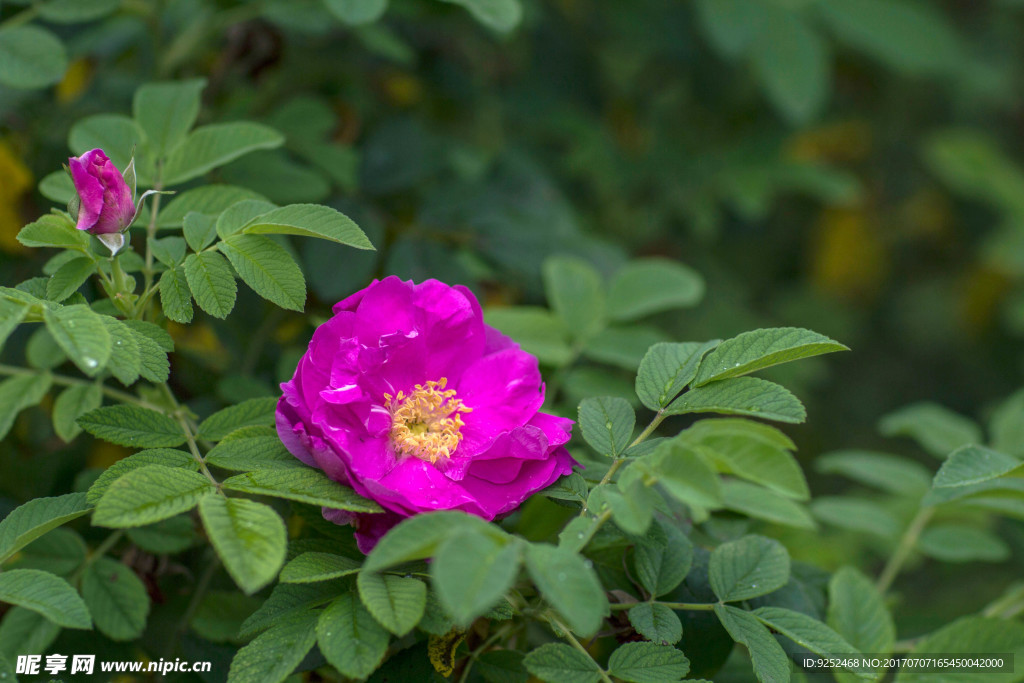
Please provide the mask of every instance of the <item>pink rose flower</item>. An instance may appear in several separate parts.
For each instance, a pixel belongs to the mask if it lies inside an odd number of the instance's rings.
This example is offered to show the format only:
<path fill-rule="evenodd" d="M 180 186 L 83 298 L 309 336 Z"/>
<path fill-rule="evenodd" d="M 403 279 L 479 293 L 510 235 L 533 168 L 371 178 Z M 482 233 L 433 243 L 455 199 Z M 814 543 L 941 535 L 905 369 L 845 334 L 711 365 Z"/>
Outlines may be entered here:
<path fill-rule="evenodd" d="M 134 220 L 136 209 L 133 199 L 133 191 L 128 185 L 120 172 L 101 149 L 94 149 L 78 157 L 69 158 L 69 166 L 72 179 L 80 200 L 76 227 L 95 235 L 119 233 L 126 229 Z"/>
<path fill-rule="evenodd" d="M 458 509 L 489 520 L 515 509 L 534 493 L 571 471 L 575 462 L 563 445 L 570 439 L 573 421 L 539 412 L 545 396 L 537 359 L 501 333 L 483 323 L 480 305 L 469 289 L 429 280 L 418 285 L 390 276 L 336 304 L 333 317 L 318 328 L 291 381 L 282 384 L 283 395 L 277 406 L 277 431 L 291 454 L 388 509 L 388 514 L 358 515 L 325 509 L 325 516 L 335 522 L 355 524 L 360 547 L 366 553 L 385 532 L 405 517 L 428 511 Z"/>

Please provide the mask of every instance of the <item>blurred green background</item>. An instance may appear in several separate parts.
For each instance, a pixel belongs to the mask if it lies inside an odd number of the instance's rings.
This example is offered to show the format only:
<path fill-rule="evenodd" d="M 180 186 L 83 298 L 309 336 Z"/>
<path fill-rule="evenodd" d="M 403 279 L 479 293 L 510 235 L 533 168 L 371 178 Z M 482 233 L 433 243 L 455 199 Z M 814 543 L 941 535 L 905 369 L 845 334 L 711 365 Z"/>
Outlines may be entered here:
<path fill-rule="evenodd" d="M 252 154 L 212 174 L 215 181 L 250 187 L 278 203 L 323 202 L 349 213 L 379 247 L 374 255 L 312 240 L 297 246 L 310 287 L 309 317 L 283 313 L 247 293 L 233 318 L 180 328 L 172 381 L 202 411 L 205 401 L 269 394 L 290 373 L 315 324 L 335 301 L 383 274 L 467 283 L 487 305 L 544 304 L 539 267 L 547 254 L 578 254 L 609 275 L 631 256 L 675 258 L 704 274 L 708 292 L 699 307 L 646 320 L 655 333 L 679 340 L 722 338 L 759 326 L 806 326 L 848 344 L 854 352 L 775 371 L 808 406 L 808 424 L 791 429 L 816 496 L 846 490 L 842 479 L 813 473 L 816 456 L 839 448 L 878 449 L 910 455 L 934 468 L 935 461 L 908 440 L 884 438 L 876 427 L 881 416 L 908 403 L 929 400 L 984 422 L 996 404 L 1021 386 L 1024 367 L 1024 3 L 1019 0 L 468 0 L 260 0 L 0 0 L 0 271 L 0 281 L 10 285 L 37 274 L 46 256 L 19 246 L 15 233 L 52 205 L 35 187 L 66 160 L 72 125 L 91 114 L 130 113 L 132 93 L 144 81 L 201 77 L 207 80 L 200 123 L 245 119 L 267 122 L 288 136 L 285 149 Z M 993 599 L 1022 570 L 1024 531 L 1018 521 L 1002 521 L 1001 535 L 1013 546 L 1011 563 L 928 566 L 905 583 L 905 602 L 895 613 L 908 632 L 926 629 Z M 36 410 L 0 446 L 0 505 L 68 488 L 85 465 L 100 466 L 121 455 L 77 441 L 71 452 L 52 436 L 45 412 Z M 887 550 L 839 536 L 788 544 L 795 556 L 831 568 L 851 559 L 875 568 Z M 566 407 L 588 393 L 617 393 L 633 374 L 585 362 L 557 386 Z M 21 363 L 29 338 L 23 330 L 4 350 L 4 363 Z M 930 583 L 959 586 L 936 601 Z"/>

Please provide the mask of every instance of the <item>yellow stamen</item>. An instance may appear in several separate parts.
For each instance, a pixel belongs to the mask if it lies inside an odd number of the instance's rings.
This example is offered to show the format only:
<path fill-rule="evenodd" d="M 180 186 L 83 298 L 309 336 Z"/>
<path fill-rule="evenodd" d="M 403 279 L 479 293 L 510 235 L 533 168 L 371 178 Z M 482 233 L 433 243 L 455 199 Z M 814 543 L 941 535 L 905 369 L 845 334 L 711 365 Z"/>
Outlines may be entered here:
<path fill-rule="evenodd" d="M 456 390 L 445 390 L 447 379 L 442 377 L 439 381 L 429 381 L 422 385 L 416 385 L 407 397 L 401 390 L 396 396 L 385 394 L 385 405 L 392 415 L 392 424 L 389 435 L 396 454 L 413 456 L 435 464 L 439 459 L 450 457 L 462 440 L 461 427 L 465 425 L 461 414 L 471 412 L 471 408 L 465 406 L 460 399 L 455 398 Z"/>

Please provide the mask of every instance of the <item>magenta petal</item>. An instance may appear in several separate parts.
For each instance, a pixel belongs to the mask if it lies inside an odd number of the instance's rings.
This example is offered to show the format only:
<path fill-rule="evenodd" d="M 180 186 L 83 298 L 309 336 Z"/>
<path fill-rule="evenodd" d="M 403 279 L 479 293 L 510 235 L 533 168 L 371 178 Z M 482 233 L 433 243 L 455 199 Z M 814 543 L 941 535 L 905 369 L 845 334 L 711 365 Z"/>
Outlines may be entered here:
<path fill-rule="evenodd" d="M 107 234 L 120 232 L 129 226 L 134 217 L 135 211 L 132 192 L 116 167 L 100 149 L 94 149 L 77 158 L 68 159 L 73 182 L 80 199 L 79 219 L 76 227 L 94 234 Z"/>
<path fill-rule="evenodd" d="M 103 188 L 98 178 L 90 175 L 84 162 L 78 158 L 70 158 L 68 163 L 71 171 L 72 180 L 80 199 L 79 213 L 76 229 L 88 231 L 95 225 L 103 208 Z M 83 158 L 87 157 L 92 153 L 87 153 Z"/>

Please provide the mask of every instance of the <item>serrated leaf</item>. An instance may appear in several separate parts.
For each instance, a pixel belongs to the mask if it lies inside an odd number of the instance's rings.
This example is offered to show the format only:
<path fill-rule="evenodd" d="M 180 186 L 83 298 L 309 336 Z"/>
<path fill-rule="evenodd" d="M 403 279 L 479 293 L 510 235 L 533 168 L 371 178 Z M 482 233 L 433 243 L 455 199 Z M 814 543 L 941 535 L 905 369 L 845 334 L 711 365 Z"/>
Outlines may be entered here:
<path fill-rule="evenodd" d="M 149 465 L 130 471 L 111 483 L 97 504 L 93 517 L 93 525 L 115 528 L 138 527 L 166 519 L 191 510 L 206 496 L 211 495 L 215 490 L 211 482 L 202 475 L 183 468 L 175 468 L 158 465 Z"/>
<path fill-rule="evenodd" d="M 790 670 L 789 659 L 785 652 L 766 627 L 754 616 L 750 613 L 730 605 L 716 604 L 714 610 L 722 625 L 735 641 L 746 646 L 750 654 L 755 675 L 760 683 L 775 683 L 790 681 Z"/>
<path fill-rule="evenodd" d="M 170 367 L 167 353 L 173 349 L 173 341 L 163 329 L 145 321 L 127 320 L 121 322 L 131 330 L 139 350 L 140 360 L 140 375 L 147 380 L 158 383 L 168 381 Z"/>
<path fill-rule="evenodd" d="M 968 562 L 977 561 L 998 562 L 1005 561 L 1011 554 L 1010 547 L 998 536 L 986 530 L 962 524 L 945 523 L 930 525 L 920 536 L 917 543 L 917 549 L 930 557 L 946 562 Z"/>
<path fill-rule="evenodd" d="M 136 121 L 145 133 L 150 149 L 155 157 L 163 158 L 182 141 L 197 119 L 200 105 L 200 94 L 206 83 L 205 79 L 192 79 L 180 81 L 144 84 L 135 91 L 133 102 L 133 114 Z"/>
<path fill-rule="evenodd" d="M 391 632 L 399 636 L 407 634 L 422 618 L 426 602 L 426 585 L 417 579 L 378 574 L 364 570 L 358 574 L 357 583 L 359 594 L 363 603 L 376 620 Z"/>
<path fill-rule="evenodd" d="M 608 301 L 609 316 L 614 320 L 627 321 L 664 311 L 696 305 L 702 298 L 705 290 L 704 279 L 695 271 L 670 259 L 658 258 L 647 258 L 630 261 L 617 271 L 609 286 Z"/>
<path fill-rule="evenodd" d="M 668 406 L 684 387 L 692 381 L 704 356 L 720 343 L 716 340 L 709 342 L 660 343 L 651 347 L 641 362 L 636 381 L 636 392 L 642 403 L 652 410 L 658 411 Z"/>
<path fill-rule="evenodd" d="M 79 231 L 62 217 L 51 214 L 47 214 L 22 228 L 17 236 L 17 240 L 26 247 L 54 247 L 82 251 L 86 250 L 89 245 L 89 235 L 83 231 Z"/>
<path fill-rule="evenodd" d="M 190 323 L 193 317 L 192 295 L 183 267 L 175 267 L 164 272 L 161 277 L 159 283 L 162 310 L 169 319 L 179 323 Z"/>
<path fill-rule="evenodd" d="M 222 441 L 209 452 L 206 457 L 207 463 L 230 471 L 243 471 L 302 468 L 307 466 L 288 452 L 277 436 L 257 436 Z"/>
<path fill-rule="evenodd" d="M 88 376 L 95 376 L 105 365 L 110 357 L 112 346 L 112 340 L 103 319 L 84 304 L 78 304 L 57 309 L 46 308 L 43 312 L 44 320 L 50 333 L 58 344 L 81 371 Z"/>
<path fill-rule="evenodd" d="M 319 614 L 314 612 L 304 612 L 279 621 L 244 647 L 239 650 L 232 661 L 227 680 L 228 683 L 279 683 L 285 680 L 303 660 L 316 643 L 317 638 L 316 627 Z"/>
<path fill-rule="evenodd" d="M 565 324 L 571 337 L 582 340 L 591 337 L 606 326 L 605 297 L 600 274 L 587 262 L 574 257 L 549 257 L 543 264 L 542 271 L 545 291 L 552 309 Z"/>
<path fill-rule="evenodd" d="M 321 238 L 359 249 L 373 250 L 373 246 L 365 234 L 350 218 L 330 207 L 313 204 L 294 204 L 275 209 L 252 220 L 242 229 L 243 233 L 251 235 L 270 234 L 286 234 Z"/>
<path fill-rule="evenodd" d="M 942 627 L 918 641 L 908 657 L 947 657 L 951 653 L 971 653 L 972 657 L 1013 653 L 1017 661 L 1024 652 L 1024 625 L 1018 621 L 1007 619 L 988 618 L 980 616 L 966 616 Z M 941 683 L 941 674 L 921 673 L 908 669 L 903 669 L 896 676 L 895 683 Z M 997 680 L 1005 677 L 988 671 L 978 671 L 972 674 L 959 673 L 954 680 L 975 683 Z M 1006 683 L 1020 677 L 1010 674 L 1005 676 Z"/>
<path fill-rule="evenodd" d="M 144 136 L 142 132 L 131 118 L 117 114 L 97 114 L 78 120 L 71 128 L 68 138 L 68 147 L 77 155 L 81 155 L 90 150 L 98 148 L 103 150 L 118 169 L 125 169 L 130 163 L 132 150 L 143 143 Z"/>
<path fill-rule="evenodd" d="M 815 529 L 816 525 L 813 518 L 803 506 L 790 498 L 782 496 L 773 490 L 742 481 L 733 480 L 724 482 L 722 486 L 723 507 L 750 517 L 788 526 L 807 529 Z"/>
<path fill-rule="evenodd" d="M 229 574 L 246 594 L 252 594 L 264 587 L 274 579 L 284 563 L 287 549 L 287 534 L 283 520 L 273 509 L 266 505 L 249 500 L 219 496 L 206 496 L 199 501 L 199 512 L 208 535 Z"/>
<path fill-rule="evenodd" d="M 590 360 L 619 367 L 628 371 L 636 372 L 644 356 L 653 345 L 670 342 L 668 335 L 656 328 L 638 325 L 620 328 L 606 328 L 587 340 L 582 350 L 583 355 Z"/>
<path fill-rule="evenodd" d="M 132 405 L 115 405 L 96 409 L 81 416 L 78 420 L 79 425 L 92 435 L 118 445 L 139 448 L 175 447 L 185 443 L 186 437 L 181 427 L 174 419 L 153 410 Z"/>
<path fill-rule="evenodd" d="M 84 493 L 72 493 L 61 496 L 35 499 L 15 509 L 0 522 L 0 565 L 10 558 L 18 551 L 49 531 L 67 522 L 82 516 L 89 512 L 90 508 Z"/>
<path fill-rule="evenodd" d="M 310 583 L 338 578 L 358 572 L 361 567 L 361 563 L 346 557 L 323 552 L 306 552 L 299 555 L 289 562 L 281 571 L 280 578 L 281 583 Z"/>
<path fill-rule="evenodd" d="M 44 570 L 59 576 L 69 576 L 86 560 L 87 548 L 81 536 L 69 529 L 58 527 L 47 532 L 19 551 L 17 559 L 10 567 L 15 568 Z"/>
<path fill-rule="evenodd" d="M 248 199 L 266 200 L 266 198 L 254 191 L 247 188 L 221 184 L 209 184 L 185 191 L 173 198 L 158 216 L 158 228 L 182 227 L 186 215 L 192 212 L 209 218 L 215 222 L 218 215 L 235 203 Z"/>
<path fill-rule="evenodd" d="M 67 581 L 48 572 L 30 569 L 13 569 L 0 573 L 0 602 L 22 607 L 41 614 L 50 621 L 62 627 L 76 629 L 90 629 L 92 625 L 89 610 L 78 594 Z"/>
<path fill-rule="evenodd" d="M 33 373 L 13 376 L 0 382 L 0 438 L 5 437 L 12 427 L 16 418 L 21 411 L 39 403 L 48 392 L 52 384 L 52 376 L 49 372 Z"/>
<path fill-rule="evenodd" d="M 111 339 L 111 353 L 105 367 L 124 385 L 129 386 L 138 380 L 141 370 L 141 356 L 137 338 L 133 331 L 122 322 L 112 317 L 103 315 L 100 319 L 106 327 Z"/>
<path fill-rule="evenodd" d="M 25 319 L 29 311 L 29 306 L 21 302 L 16 302 L 0 298 L 0 349 L 2 349 L 7 339 L 10 335 Z"/>
<path fill-rule="evenodd" d="M 769 328 L 746 332 L 723 342 L 703 360 L 693 383 L 695 388 L 712 382 L 745 375 L 758 370 L 776 365 L 835 351 L 849 350 L 846 346 L 818 333 L 800 328 Z"/>
<path fill-rule="evenodd" d="M 306 297 L 305 280 L 301 270 L 285 249 L 268 238 L 256 235 L 232 234 L 217 246 L 227 257 L 244 282 L 259 295 L 286 309 L 300 311 L 304 309 Z"/>
<path fill-rule="evenodd" d="M 304 584 L 278 584 L 261 606 L 243 622 L 238 632 L 239 637 L 248 638 L 270 627 L 275 623 L 329 603 L 336 598 L 349 591 L 351 582 L 342 580 Z"/>
<path fill-rule="evenodd" d="M 277 401 L 276 397 L 264 397 L 247 400 L 214 413 L 199 425 L 199 437 L 211 441 L 218 441 L 239 428 L 254 425 L 274 425 Z"/>
<path fill-rule="evenodd" d="M 216 233 L 222 240 L 241 230 L 251 220 L 277 208 L 276 205 L 268 201 L 251 199 L 236 202 L 222 212 L 216 222 Z"/>
<path fill-rule="evenodd" d="M 559 643 L 547 643 L 529 652 L 523 659 L 523 663 L 532 674 L 542 680 L 552 683 L 594 683 L 600 680 L 601 670 L 592 658 L 567 645 Z"/>
<path fill-rule="evenodd" d="M 34 25 L 8 27 L 0 30 L 0 84 L 11 88 L 22 89 L 37 89 L 52 85 L 61 80 L 67 67 L 67 55 L 63 44 L 53 33 Z"/>
<path fill-rule="evenodd" d="M 81 287 L 96 270 L 96 263 L 90 257 L 79 257 L 71 260 L 62 265 L 47 282 L 47 299 L 56 302 L 62 302 Z"/>
<path fill-rule="evenodd" d="M 608 601 L 593 569 L 585 563 L 581 556 L 566 549 L 544 544 L 532 544 L 527 547 L 526 565 L 530 575 L 543 597 L 564 618 L 571 629 L 583 637 L 595 634 L 608 611 Z"/>
<path fill-rule="evenodd" d="M 485 313 L 485 323 L 496 328 L 520 344 L 524 350 L 536 356 L 542 364 L 561 367 L 569 363 L 573 356 L 568 340 L 568 331 L 561 319 L 546 310 L 532 307 L 489 308 Z"/>
<path fill-rule="evenodd" d="M 365 571 L 380 571 L 398 564 L 431 557 L 443 541 L 450 536 L 466 529 L 485 529 L 500 536 L 505 532 L 484 522 L 479 518 L 460 511 L 436 511 L 407 518 L 390 530 L 377 544 L 368 556 L 364 565 Z"/>
<path fill-rule="evenodd" d="M 219 253 L 209 251 L 190 255 L 185 260 L 184 269 L 186 279 L 197 304 L 207 313 L 221 319 L 226 318 L 234 307 L 237 294 L 237 287 L 229 264 Z"/>
<path fill-rule="evenodd" d="M 786 388 L 763 379 L 748 377 L 739 377 L 719 381 L 690 390 L 675 400 L 663 412 L 667 415 L 712 412 L 725 414 L 750 416 L 790 423 L 800 423 L 806 419 L 806 411 L 800 401 Z"/>
<path fill-rule="evenodd" d="M 613 397 L 585 398 L 579 405 L 579 424 L 584 438 L 590 446 L 599 453 L 616 459 L 630 444 L 636 420 L 633 409 L 625 399 Z"/>
<path fill-rule="evenodd" d="M 661 536 L 664 542 L 644 542 L 636 544 L 634 560 L 638 580 L 651 597 L 658 597 L 671 592 L 684 580 L 692 565 L 693 559 L 693 546 L 689 539 L 678 529 L 670 524 L 658 522 L 654 530 L 660 529 L 662 533 L 655 536 Z"/>
<path fill-rule="evenodd" d="M 191 517 L 187 514 L 174 517 L 141 527 L 127 529 L 126 533 L 130 541 L 146 552 L 160 555 L 175 554 L 183 551 L 194 545 L 198 539 Z"/>
<path fill-rule="evenodd" d="M 468 529 L 449 537 L 440 545 L 434 557 L 430 572 L 433 585 L 445 609 L 457 623 L 465 627 L 500 601 L 512 585 L 518 574 L 521 560 L 521 546 L 516 542 L 500 542 L 491 535 Z"/>
<path fill-rule="evenodd" d="M 317 639 L 322 653 L 329 663 L 345 676 L 358 679 L 366 678 L 379 666 L 387 651 L 391 635 L 371 615 L 361 602 L 355 592 L 349 592 L 331 603 L 320 615 L 317 626 Z"/>
<path fill-rule="evenodd" d="M 862 484 L 885 491 L 911 496 L 923 493 L 931 485 L 932 473 L 922 465 L 907 458 L 885 453 L 854 450 L 843 450 L 822 455 L 814 460 L 815 469 L 820 473 L 841 475 Z"/>
<path fill-rule="evenodd" d="M 854 647 L 853 652 L 887 654 L 891 653 L 896 634 L 893 620 L 882 596 L 871 581 L 853 567 L 844 567 L 833 575 L 829 583 L 829 598 L 827 616 L 827 624 Z"/>
<path fill-rule="evenodd" d="M 149 240 L 150 249 L 154 257 L 161 263 L 169 268 L 173 268 L 182 263 L 185 257 L 186 247 L 186 242 L 182 237 L 172 236 L 162 238 Z"/>
<path fill-rule="evenodd" d="M 654 452 L 638 461 L 635 466 L 643 467 L 654 475 L 667 492 L 680 501 L 692 506 L 714 509 L 721 505 L 721 485 L 719 479 L 706 459 L 698 449 L 676 440 L 671 440 L 658 445 Z"/>
<path fill-rule="evenodd" d="M 646 602 L 638 604 L 629 610 L 628 617 L 633 628 L 642 636 L 655 643 L 666 645 L 674 645 L 682 638 L 683 630 L 679 617 L 668 607 L 663 604 Z"/>
<path fill-rule="evenodd" d="M 860 532 L 874 534 L 883 538 L 895 538 L 901 533 L 900 522 L 889 512 L 878 505 L 875 501 L 847 496 L 822 496 L 813 500 L 810 505 L 812 514 L 819 520 L 831 525 Z"/>
<path fill-rule="evenodd" d="M 71 441 L 83 430 L 75 423 L 81 415 L 97 408 L 102 404 L 102 391 L 99 385 L 91 384 L 76 384 L 65 389 L 55 400 L 53 412 L 53 421 L 55 433 L 66 443 Z"/>
<path fill-rule="evenodd" d="M 724 602 L 736 602 L 767 594 L 783 586 L 789 580 L 790 562 L 788 552 L 778 541 L 761 536 L 749 535 L 740 539 L 720 545 L 711 554 L 709 566 L 710 584 L 717 597 Z"/>
<path fill-rule="evenodd" d="M 238 642 L 241 624 L 256 611 L 260 604 L 259 599 L 241 594 L 238 590 L 210 590 L 202 598 L 191 621 L 191 628 L 201 637 L 215 643 Z"/>
<path fill-rule="evenodd" d="M 20 607 L 11 607 L 0 624 L 0 652 L 11 660 L 22 654 L 29 653 L 42 655 L 46 653 L 61 631 L 61 627 L 48 620 L 40 614 Z"/>
<path fill-rule="evenodd" d="M 934 477 L 933 486 L 937 488 L 946 488 L 963 486 L 980 483 L 1006 475 L 1023 466 L 1024 462 L 1015 457 L 979 445 L 966 445 L 951 453 Z"/>
<path fill-rule="evenodd" d="M 97 629 L 112 640 L 125 641 L 139 637 L 145 628 L 150 608 L 150 599 L 146 586 L 130 568 L 121 563 L 105 557 L 100 557 L 88 565 L 82 577 L 82 596 L 91 613 Z"/>
<path fill-rule="evenodd" d="M 284 141 L 280 133 L 264 125 L 247 122 L 236 122 L 206 125 L 193 130 L 169 156 L 164 171 L 165 186 L 173 186 L 203 175 L 209 171 L 256 150 L 280 147 Z"/>
<path fill-rule="evenodd" d="M 765 625 L 803 647 L 819 655 L 828 656 L 857 653 L 857 649 L 824 623 L 804 613 L 785 608 L 773 606 L 765 606 L 754 610 L 753 614 Z M 853 666 L 849 670 L 860 672 L 870 671 L 866 666 Z"/>
<path fill-rule="evenodd" d="M 690 666 L 688 658 L 679 650 L 671 646 L 664 646 L 651 643 L 636 642 L 623 644 L 613 652 L 608 662 L 608 671 L 610 675 L 632 683 L 675 683 L 688 673 Z"/>
<path fill-rule="evenodd" d="M 956 449 L 969 444 L 976 444 L 985 442 L 980 427 L 972 420 L 934 403 L 923 402 L 910 405 L 888 414 L 879 421 L 879 431 L 886 437 L 903 436 L 912 438 L 928 452 L 937 457 L 944 458 Z"/>
<path fill-rule="evenodd" d="M 217 236 L 216 226 L 217 218 L 212 216 L 192 211 L 185 215 L 182 221 L 183 233 L 187 243 L 194 251 L 198 252 L 213 243 Z"/>
<path fill-rule="evenodd" d="M 375 502 L 357 495 L 352 489 L 331 480 L 321 471 L 307 467 L 249 472 L 233 476 L 223 481 L 221 485 L 224 489 L 291 500 L 336 509 L 367 513 L 378 513 L 383 511 Z"/>
<path fill-rule="evenodd" d="M 612 511 L 612 519 L 618 527 L 627 533 L 638 535 L 646 532 L 652 520 L 655 501 L 650 491 L 643 481 L 638 479 L 627 482 L 620 479 L 617 485 L 602 487 L 594 491 L 601 491 L 605 500 Z"/>

